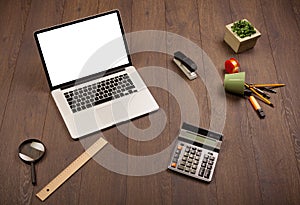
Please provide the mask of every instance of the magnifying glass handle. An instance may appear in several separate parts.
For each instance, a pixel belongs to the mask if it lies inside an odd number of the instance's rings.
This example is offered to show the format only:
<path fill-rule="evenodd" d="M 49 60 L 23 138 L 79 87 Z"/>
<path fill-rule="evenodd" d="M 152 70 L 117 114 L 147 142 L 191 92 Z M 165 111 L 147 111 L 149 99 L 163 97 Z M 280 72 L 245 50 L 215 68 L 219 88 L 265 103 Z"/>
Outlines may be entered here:
<path fill-rule="evenodd" d="M 32 184 L 35 185 L 36 185 L 36 176 L 35 167 L 34 163 L 31 163 L 31 174 Z"/>

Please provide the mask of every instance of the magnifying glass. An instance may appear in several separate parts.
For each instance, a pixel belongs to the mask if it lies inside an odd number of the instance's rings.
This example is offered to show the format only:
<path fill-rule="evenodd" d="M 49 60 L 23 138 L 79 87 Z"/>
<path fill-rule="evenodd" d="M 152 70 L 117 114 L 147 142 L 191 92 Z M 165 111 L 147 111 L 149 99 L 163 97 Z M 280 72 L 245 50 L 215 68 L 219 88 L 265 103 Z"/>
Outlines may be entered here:
<path fill-rule="evenodd" d="M 24 162 L 31 165 L 31 172 L 32 184 L 35 185 L 36 185 L 36 181 L 35 164 L 37 162 L 44 156 L 46 149 L 43 143 L 40 141 L 36 139 L 28 139 L 21 143 L 18 150 L 20 159 Z"/>

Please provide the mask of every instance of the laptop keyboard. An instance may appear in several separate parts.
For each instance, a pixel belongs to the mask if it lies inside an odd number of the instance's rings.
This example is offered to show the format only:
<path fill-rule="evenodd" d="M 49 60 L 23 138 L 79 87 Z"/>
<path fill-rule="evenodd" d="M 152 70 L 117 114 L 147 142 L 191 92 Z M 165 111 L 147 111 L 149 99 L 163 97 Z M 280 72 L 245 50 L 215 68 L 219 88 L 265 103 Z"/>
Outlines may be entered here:
<path fill-rule="evenodd" d="M 133 83 L 127 73 L 122 75 L 118 76 L 99 82 L 80 88 L 64 93 L 64 95 L 73 113 L 104 103 L 124 96 L 128 95 L 137 91 Z"/>

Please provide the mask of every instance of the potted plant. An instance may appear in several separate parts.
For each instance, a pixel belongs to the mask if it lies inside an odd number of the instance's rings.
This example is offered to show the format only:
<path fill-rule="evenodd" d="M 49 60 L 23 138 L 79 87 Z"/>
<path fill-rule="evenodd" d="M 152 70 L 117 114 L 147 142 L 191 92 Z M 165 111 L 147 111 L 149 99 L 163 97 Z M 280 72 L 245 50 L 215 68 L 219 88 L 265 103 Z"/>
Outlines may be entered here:
<path fill-rule="evenodd" d="M 261 34 L 247 19 L 243 19 L 232 23 L 225 26 L 225 30 L 224 41 L 237 53 L 239 53 L 254 47 L 258 38 L 262 35 Z"/>

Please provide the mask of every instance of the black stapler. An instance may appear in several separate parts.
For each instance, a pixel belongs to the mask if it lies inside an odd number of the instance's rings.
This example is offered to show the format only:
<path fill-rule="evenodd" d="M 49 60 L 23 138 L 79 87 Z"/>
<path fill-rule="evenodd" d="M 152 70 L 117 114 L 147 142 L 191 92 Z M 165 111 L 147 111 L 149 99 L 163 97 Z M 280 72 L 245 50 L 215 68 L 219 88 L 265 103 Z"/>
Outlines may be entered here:
<path fill-rule="evenodd" d="M 197 78 L 197 73 L 195 72 L 197 68 L 197 65 L 189 58 L 182 53 L 183 52 L 178 51 L 174 53 L 174 58 L 173 60 L 183 72 L 190 80 Z"/>

